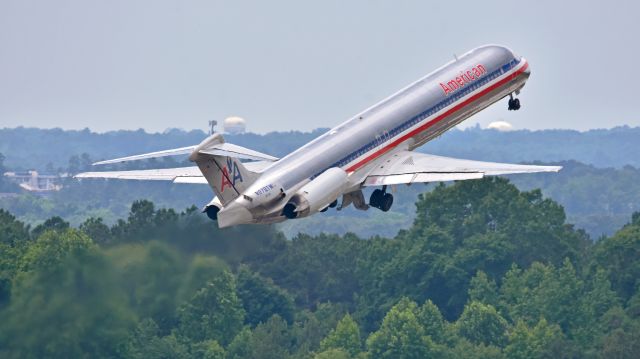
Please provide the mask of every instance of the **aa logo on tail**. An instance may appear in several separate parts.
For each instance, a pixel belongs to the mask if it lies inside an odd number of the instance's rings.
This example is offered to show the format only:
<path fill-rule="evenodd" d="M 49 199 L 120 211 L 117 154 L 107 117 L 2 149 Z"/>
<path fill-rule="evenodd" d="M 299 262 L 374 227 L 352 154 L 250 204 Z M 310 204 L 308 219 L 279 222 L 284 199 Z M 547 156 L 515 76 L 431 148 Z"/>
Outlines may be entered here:
<path fill-rule="evenodd" d="M 222 168 L 223 175 L 221 181 L 220 192 L 224 192 L 225 186 L 234 187 L 237 182 L 243 182 L 243 178 L 237 163 L 230 158 L 227 158 L 227 162 L 226 166 Z"/>

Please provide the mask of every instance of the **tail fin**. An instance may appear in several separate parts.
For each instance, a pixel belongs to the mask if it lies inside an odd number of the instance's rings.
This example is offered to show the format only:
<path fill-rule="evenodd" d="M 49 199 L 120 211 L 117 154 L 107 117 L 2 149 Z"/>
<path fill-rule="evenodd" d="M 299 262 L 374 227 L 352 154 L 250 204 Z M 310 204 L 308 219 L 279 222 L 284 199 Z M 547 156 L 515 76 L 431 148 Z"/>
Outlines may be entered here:
<path fill-rule="evenodd" d="M 225 143 L 222 135 L 215 135 L 208 138 L 195 148 L 189 159 L 196 163 L 205 178 L 223 205 L 225 205 L 236 198 L 250 186 L 258 177 L 257 173 L 247 170 L 238 159 L 230 156 L 216 155 L 201 152 L 201 150 L 215 144 Z"/>

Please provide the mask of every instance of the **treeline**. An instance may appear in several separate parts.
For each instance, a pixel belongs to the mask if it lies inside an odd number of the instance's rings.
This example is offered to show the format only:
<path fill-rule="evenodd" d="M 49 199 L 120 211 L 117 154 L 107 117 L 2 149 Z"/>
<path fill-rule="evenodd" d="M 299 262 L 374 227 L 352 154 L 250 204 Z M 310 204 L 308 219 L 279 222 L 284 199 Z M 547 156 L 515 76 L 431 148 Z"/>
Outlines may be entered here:
<path fill-rule="evenodd" d="M 74 229 L 60 217 L 32 228 L 5 211 L 0 211 L 0 356 L 4 358 L 56 357 L 197 358 L 635 358 L 640 349 L 640 212 L 614 234 L 593 243 L 584 233 L 567 224 L 562 206 L 535 191 L 523 192 L 504 179 L 494 178 L 439 186 L 418 198 L 415 223 L 394 238 L 374 237 L 366 241 L 354 235 L 300 235 L 288 241 L 270 226 L 248 226 L 219 230 L 192 208 L 179 213 L 169 209 L 157 209 L 150 201 L 134 201 L 128 217 L 110 226 L 93 217 Z"/>
<path fill-rule="evenodd" d="M 214 194 L 208 186 L 165 183 L 159 181 L 77 180 L 69 178 L 64 181 L 65 187 L 60 191 L 44 197 L 24 193 L 17 197 L 0 199 L 0 206 L 27 223 L 38 224 L 53 216 L 63 217 L 73 225 L 77 226 L 89 217 L 100 217 L 109 225 L 127 216 L 129 204 L 138 198 L 147 198 L 160 207 L 179 209 L 195 205 L 200 207 L 209 202 Z M 564 207 L 569 222 L 586 231 L 593 239 L 612 234 L 629 220 L 632 213 L 640 210 L 640 169 L 630 166 L 619 168 L 600 168 L 572 161 L 556 162 L 564 168 L 558 173 L 517 175 L 510 177 L 514 184 L 523 190 L 540 188 L 545 196 L 552 198 Z M 420 193 L 432 190 L 434 186 L 418 185 L 398 186 L 394 193 L 395 201 L 390 212 L 384 213 L 374 210 L 363 212 L 351 208 L 338 212 L 332 211 L 300 220 L 282 223 L 277 227 L 290 238 L 301 232 L 315 235 L 323 232 L 341 234 L 351 232 L 366 238 L 376 235 L 391 237 L 400 229 L 410 228 L 415 215 L 415 201 Z M 94 161 L 89 155 L 70 158 L 66 171 L 73 173 L 96 170 L 89 165 Z M 186 165 L 191 163 L 179 163 L 172 159 L 142 162 L 137 167 L 154 167 Z M 19 191 L 18 187 L 7 182 L 5 178 L 0 177 L 0 192 L 12 192 Z M 0 153 L 0 172 L 4 169 Z M 107 169 L 117 169 L 124 166 L 119 165 Z M 364 190 L 368 198 L 370 190 Z"/>
<path fill-rule="evenodd" d="M 584 132 L 569 130 L 545 130 L 535 131 L 523 130 L 504 132 L 482 129 L 478 127 L 461 130 L 454 129 L 445 133 L 442 137 L 423 146 L 420 150 L 432 154 L 489 161 L 518 162 L 542 161 L 551 162 L 573 160 L 599 167 L 611 167 L 620 168 L 626 165 L 640 167 L 640 158 L 634 154 L 640 153 L 640 127 L 632 128 L 624 126 L 610 129 L 591 130 Z M 66 168 L 68 159 L 73 156 L 81 157 L 84 153 L 97 160 L 124 156 L 197 144 L 206 137 L 206 133 L 199 130 L 186 131 L 173 129 L 160 133 L 148 133 L 142 130 L 134 131 L 115 131 L 103 133 L 92 132 L 88 129 L 81 130 L 43 129 L 17 127 L 0 129 L 0 153 L 7 155 L 7 166 L 14 170 L 25 170 L 30 169 L 55 171 Z M 258 134 L 249 133 L 236 135 L 224 135 L 227 141 L 280 157 L 285 155 L 328 130 L 318 129 L 310 132 L 287 131 Z M 33 146 L 23 146 L 26 142 Z"/>

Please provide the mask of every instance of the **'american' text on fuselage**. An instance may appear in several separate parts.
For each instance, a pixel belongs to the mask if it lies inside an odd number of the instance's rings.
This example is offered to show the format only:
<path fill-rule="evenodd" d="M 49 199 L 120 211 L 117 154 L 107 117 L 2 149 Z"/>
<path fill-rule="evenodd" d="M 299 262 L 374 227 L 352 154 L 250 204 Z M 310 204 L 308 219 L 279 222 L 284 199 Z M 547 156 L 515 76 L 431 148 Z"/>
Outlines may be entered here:
<path fill-rule="evenodd" d="M 484 66 L 480 64 L 465 72 L 461 71 L 459 76 L 454 79 L 449 81 L 445 84 L 441 82 L 440 85 L 446 96 L 459 88 L 465 86 L 465 85 L 478 79 L 487 72 Z"/>

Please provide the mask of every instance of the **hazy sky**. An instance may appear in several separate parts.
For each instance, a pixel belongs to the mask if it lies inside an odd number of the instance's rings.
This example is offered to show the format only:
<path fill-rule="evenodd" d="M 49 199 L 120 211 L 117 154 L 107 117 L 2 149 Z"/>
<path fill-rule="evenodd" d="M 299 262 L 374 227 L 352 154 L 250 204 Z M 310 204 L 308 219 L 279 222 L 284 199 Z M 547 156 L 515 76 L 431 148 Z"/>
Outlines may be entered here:
<path fill-rule="evenodd" d="M 506 100 L 466 121 L 467 126 L 505 119 L 518 128 L 571 128 L 575 129 L 606 128 L 621 125 L 639 126 L 640 45 L 638 41 L 640 6 L 637 1 L 372 1 L 279 1 L 55 0 L 0 0 L 0 127 L 25 126 L 75 128 L 88 128 L 99 131 L 143 128 L 149 131 L 162 131 L 168 128 L 205 129 L 209 119 L 221 120 L 234 114 L 246 118 L 250 131 L 303 130 L 336 125 L 361 110 L 471 48 L 488 43 L 505 44 L 529 59 L 533 73 L 520 97 L 523 105 L 519 112 L 507 111 Z"/>

